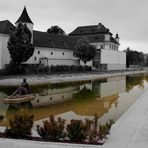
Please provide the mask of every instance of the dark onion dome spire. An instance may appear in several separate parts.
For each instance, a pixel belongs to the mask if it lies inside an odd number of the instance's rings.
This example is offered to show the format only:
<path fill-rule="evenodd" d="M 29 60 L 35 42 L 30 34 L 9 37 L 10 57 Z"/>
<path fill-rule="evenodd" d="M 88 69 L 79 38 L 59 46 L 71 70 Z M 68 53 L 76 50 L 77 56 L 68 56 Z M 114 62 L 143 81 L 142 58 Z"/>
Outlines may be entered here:
<path fill-rule="evenodd" d="M 15 24 L 18 23 L 22 22 L 26 23 L 30 23 L 33 24 L 33 23 L 30 18 L 27 12 L 26 8 L 25 6 L 21 15 L 18 20 L 17 20 Z"/>

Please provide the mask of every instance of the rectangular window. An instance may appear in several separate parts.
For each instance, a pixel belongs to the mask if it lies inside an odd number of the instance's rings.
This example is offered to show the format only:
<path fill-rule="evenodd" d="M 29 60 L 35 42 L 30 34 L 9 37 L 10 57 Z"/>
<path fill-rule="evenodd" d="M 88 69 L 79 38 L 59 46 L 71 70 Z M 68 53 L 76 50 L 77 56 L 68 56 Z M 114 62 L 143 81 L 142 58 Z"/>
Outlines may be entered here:
<path fill-rule="evenodd" d="M 40 54 L 40 51 L 38 51 L 38 54 Z"/>
<path fill-rule="evenodd" d="M 63 54 L 64 56 L 64 51 Z"/>
<path fill-rule="evenodd" d="M 53 55 L 53 52 L 51 52 L 51 55 Z"/>
<path fill-rule="evenodd" d="M 35 62 L 37 59 L 37 57 L 34 57 Z"/>

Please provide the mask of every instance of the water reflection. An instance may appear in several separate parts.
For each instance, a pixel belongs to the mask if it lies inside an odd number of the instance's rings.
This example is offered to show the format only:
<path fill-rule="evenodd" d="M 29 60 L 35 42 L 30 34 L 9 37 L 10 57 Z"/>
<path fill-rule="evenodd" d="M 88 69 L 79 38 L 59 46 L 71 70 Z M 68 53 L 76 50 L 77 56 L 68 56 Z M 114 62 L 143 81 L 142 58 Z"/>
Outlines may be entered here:
<path fill-rule="evenodd" d="M 137 86 L 143 88 L 144 88 L 144 80 L 147 80 L 148 75 L 147 77 L 147 75 L 137 74 L 139 75 L 134 75 L 126 76 L 126 91 L 128 92 L 133 89 L 133 87 Z"/>
<path fill-rule="evenodd" d="M 143 92 L 145 88 L 147 88 L 148 79 L 148 75 L 140 75 L 136 75 L 124 76 L 114 77 L 92 81 L 84 83 L 68 84 L 49 85 L 39 86 L 33 86 L 33 90 L 36 94 L 36 98 L 32 101 L 24 104 L 14 105 L 3 104 L 3 98 L 11 93 L 12 89 L 0 89 L 0 115 L 2 115 L 6 118 L 0 123 L 0 125 L 6 125 L 9 119 L 16 113 L 24 111 L 29 113 L 34 114 L 35 118 L 33 119 L 37 122 L 46 118 L 50 115 L 57 115 L 62 117 L 68 120 L 73 119 L 93 118 L 94 113 L 97 113 L 100 119 L 100 121 L 105 122 L 110 118 L 114 118 L 116 120 L 124 113 Z M 133 96 L 134 93 L 134 98 Z"/>

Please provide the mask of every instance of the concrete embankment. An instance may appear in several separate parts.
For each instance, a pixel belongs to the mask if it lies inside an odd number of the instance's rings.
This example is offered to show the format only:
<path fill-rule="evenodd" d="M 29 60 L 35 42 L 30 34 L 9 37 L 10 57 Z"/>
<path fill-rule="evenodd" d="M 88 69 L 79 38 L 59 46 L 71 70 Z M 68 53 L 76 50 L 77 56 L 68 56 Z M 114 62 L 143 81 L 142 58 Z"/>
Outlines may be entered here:
<path fill-rule="evenodd" d="M 53 83 L 58 83 L 67 82 L 82 81 L 95 80 L 95 79 L 111 77 L 123 75 L 139 74 L 142 73 L 148 73 L 148 70 L 142 70 L 138 71 L 115 71 L 110 72 L 90 73 L 84 74 L 86 73 L 74 74 L 68 74 L 52 75 L 42 75 L 40 76 L 36 75 L 32 76 L 25 76 L 9 77 L 4 77 L 0 79 L 0 86 L 13 85 L 19 85 L 22 80 L 23 77 L 26 77 L 28 82 L 31 84 L 36 84 Z"/>

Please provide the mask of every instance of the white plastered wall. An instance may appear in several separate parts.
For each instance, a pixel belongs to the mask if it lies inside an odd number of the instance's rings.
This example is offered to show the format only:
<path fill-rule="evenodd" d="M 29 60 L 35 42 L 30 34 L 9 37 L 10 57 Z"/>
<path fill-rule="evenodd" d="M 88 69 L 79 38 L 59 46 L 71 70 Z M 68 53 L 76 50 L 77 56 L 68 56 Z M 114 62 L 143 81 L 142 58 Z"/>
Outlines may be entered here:
<path fill-rule="evenodd" d="M 101 46 L 103 46 L 103 49 L 112 50 L 118 50 L 119 49 L 119 45 L 111 42 L 107 42 L 103 43 L 105 42 L 102 42 L 98 43 L 91 43 L 92 46 L 93 44 L 96 48 L 97 49 L 101 49 Z M 113 49 L 112 47 L 113 45 Z"/>
<path fill-rule="evenodd" d="M 6 64 L 9 64 L 10 60 L 10 55 L 8 50 L 7 45 L 9 39 L 9 35 L 5 34 L 0 34 L 0 69 L 3 69 Z"/>
<path fill-rule="evenodd" d="M 103 64 L 107 64 L 107 70 L 122 70 L 126 68 L 126 53 L 121 51 L 107 50 L 101 50 L 101 58 L 100 63 Z"/>
<path fill-rule="evenodd" d="M 65 49 L 48 48 L 39 47 L 35 47 L 35 50 L 33 56 L 27 61 L 28 65 L 29 63 L 32 64 L 39 64 L 40 59 L 43 58 L 47 58 L 48 60 L 48 62 L 46 64 L 48 63 L 49 66 L 54 65 L 79 65 L 79 60 L 73 56 L 73 50 Z M 40 52 L 39 54 L 37 53 Z M 36 61 L 35 59 L 36 56 Z"/>

